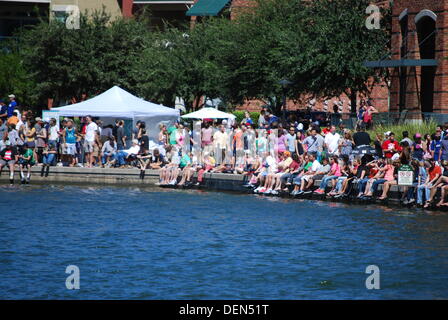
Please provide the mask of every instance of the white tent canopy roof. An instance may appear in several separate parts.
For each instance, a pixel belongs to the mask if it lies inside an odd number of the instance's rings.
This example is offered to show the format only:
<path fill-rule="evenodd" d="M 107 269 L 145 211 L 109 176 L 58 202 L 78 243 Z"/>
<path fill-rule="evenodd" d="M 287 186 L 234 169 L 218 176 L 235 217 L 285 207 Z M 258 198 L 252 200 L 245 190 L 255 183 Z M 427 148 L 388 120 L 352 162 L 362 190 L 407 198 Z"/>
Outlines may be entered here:
<path fill-rule="evenodd" d="M 82 102 L 62 107 L 51 109 L 59 112 L 59 115 L 64 116 L 83 116 L 90 115 L 96 117 L 130 118 L 141 117 L 179 116 L 179 110 L 146 101 L 133 95 L 117 86 L 115 86 L 110 89 L 95 97 Z"/>
<path fill-rule="evenodd" d="M 233 119 L 236 117 L 232 114 L 223 112 L 211 107 L 205 107 L 200 110 L 181 116 L 183 117 L 181 118 L 200 119 Z"/>

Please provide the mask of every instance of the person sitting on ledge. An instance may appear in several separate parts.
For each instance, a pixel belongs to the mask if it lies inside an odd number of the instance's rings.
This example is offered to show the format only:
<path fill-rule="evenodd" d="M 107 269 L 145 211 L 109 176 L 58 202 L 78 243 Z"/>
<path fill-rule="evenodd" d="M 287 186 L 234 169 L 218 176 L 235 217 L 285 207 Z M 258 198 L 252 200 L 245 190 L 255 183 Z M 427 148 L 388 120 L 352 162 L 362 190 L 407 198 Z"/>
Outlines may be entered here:
<path fill-rule="evenodd" d="M 334 180 L 335 182 L 341 175 L 341 168 L 338 162 L 338 156 L 334 156 L 330 158 L 330 164 L 331 168 L 329 173 L 323 177 L 320 185 L 318 189 L 314 192 L 318 194 L 325 194 L 325 190 L 329 181 L 333 181 L 333 186 L 335 186 Z"/>
<path fill-rule="evenodd" d="M 140 148 L 139 144 L 137 139 L 133 139 L 135 140 L 132 140 L 132 145 L 130 149 L 118 151 L 116 154 L 115 159 L 116 165 L 117 163 L 120 168 L 124 168 L 126 164 L 126 160 L 128 160 L 134 158 L 139 154 Z"/>
<path fill-rule="evenodd" d="M 436 164 L 434 159 L 429 159 L 430 166 L 428 170 L 428 175 L 426 180 L 424 184 L 419 186 L 417 190 L 417 204 L 422 205 L 422 195 L 423 189 L 425 192 L 425 197 L 426 201 L 424 207 L 425 208 L 429 207 L 431 203 L 430 200 L 430 193 L 431 189 L 440 176 L 442 172 L 441 167 Z"/>
<path fill-rule="evenodd" d="M 427 202 L 428 206 L 433 203 L 433 200 L 437 192 L 438 188 L 442 188 L 446 185 L 448 184 L 448 161 L 442 161 L 442 166 L 443 172 L 439 177 L 434 183 L 433 187 L 431 187 L 430 194 L 429 198 Z"/>
<path fill-rule="evenodd" d="M 301 182 L 300 191 L 295 195 L 307 194 L 312 193 L 311 187 L 312 188 L 313 187 L 316 180 L 321 180 L 330 172 L 331 168 L 331 166 L 328 159 L 327 158 L 323 158 L 322 160 L 322 164 L 317 171 L 313 174 L 308 175 L 308 174 L 304 175 L 301 180 Z"/>
<path fill-rule="evenodd" d="M 398 183 L 398 169 L 400 165 L 400 162 L 398 161 L 394 161 L 393 164 L 393 175 L 392 179 L 387 179 L 390 177 L 387 175 L 388 171 L 386 171 L 385 178 L 387 181 L 384 182 L 383 185 L 382 195 L 377 199 L 380 200 L 384 200 L 386 199 L 391 186 L 393 185 L 397 185 Z"/>
<path fill-rule="evenodd" d="M 183 185 L 187 186 L 191 184 L 191 179 L 193 175 L 196 170 L 196 166 L 193 165 L 193 160 L 192 162 L 193 155 L 191 152 L 183 155 L 180 161 L 179 166 L 179 167 L 182 171 L 182 177 L 179 183 L 178 184 L 179 186 L 183 186 Z"/>
<path fill-rule="evenodd" d="M 9 140 L 8 139 L 5 143 L 5 147 L 4 149 L 0 151 L 0 176 L 4 166 L 8 166 L 10 171 L 10 174 L 9 178 L 10 184 L 14 184 L 14 166 L 16 162 L 17 158 L 17 154 L 16 150 L 17 149 L 12 147 Z"/>

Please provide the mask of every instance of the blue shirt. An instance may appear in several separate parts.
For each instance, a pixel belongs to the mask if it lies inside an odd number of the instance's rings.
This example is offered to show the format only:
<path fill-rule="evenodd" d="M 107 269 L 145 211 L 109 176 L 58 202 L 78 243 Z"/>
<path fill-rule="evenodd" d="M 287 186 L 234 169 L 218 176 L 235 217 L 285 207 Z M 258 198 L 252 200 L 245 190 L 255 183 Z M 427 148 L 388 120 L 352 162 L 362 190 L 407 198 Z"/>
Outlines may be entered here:
<path fill-rule="evenodd" d="M 17 105 L 16 101 L 13 101 L 8 105 L 7 110 L 7 116 L 8 118 L 12 116 L 13 116 L 14 110 Z"/>
<path fill-rule="evenodd" d="M 0 114 L 4 114 L 7 113 L 8 107 L 9 106 L 3 105 L 2 105 L 0 109 Z M 6 119 L 8 117 L 6 116 L 4 117 L 2 117 L 2 119 Z"/>
<path fill-rule="evenodd" d="M 442 149 L 442 144 L 441 140 L 434 140 L 431 142 L 430 149 L 430 150 L 434 152 L 434 159 L 435 161 L 439 161 L 439 154 L 441 147 Z"/>

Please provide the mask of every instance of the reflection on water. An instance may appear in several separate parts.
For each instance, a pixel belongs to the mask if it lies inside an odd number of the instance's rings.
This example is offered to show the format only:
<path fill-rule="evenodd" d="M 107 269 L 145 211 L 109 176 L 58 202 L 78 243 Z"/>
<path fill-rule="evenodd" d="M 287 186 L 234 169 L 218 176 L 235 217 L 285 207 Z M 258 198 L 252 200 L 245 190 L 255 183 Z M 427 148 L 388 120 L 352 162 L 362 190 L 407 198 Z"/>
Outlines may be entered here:
<path fill-rule="evenodd" d="M 389 299 L 448 298 L 446 271 L 448 266 L 448 218 L 446 213 L 399 207 L 372 206 L 202 191 L 131 187 L 51 186 L 0 186 L 0 189 L 0 287 L 0 298 L 73 299 L 300 299 Z M 81 291 L 65 290 L 65 266 L 76 264 L 81 270 Z M 381 269 L 381 289 L 373 291 L 365 289 L 365 268 L 373 263 Z"/>

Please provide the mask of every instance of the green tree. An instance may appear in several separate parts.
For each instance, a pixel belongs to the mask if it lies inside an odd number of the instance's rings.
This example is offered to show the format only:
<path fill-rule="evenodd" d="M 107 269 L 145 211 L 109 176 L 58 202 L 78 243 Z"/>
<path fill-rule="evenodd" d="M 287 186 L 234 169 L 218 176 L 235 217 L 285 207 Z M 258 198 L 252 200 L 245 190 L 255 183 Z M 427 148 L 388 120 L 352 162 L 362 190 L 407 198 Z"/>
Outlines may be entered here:
<path fill-rule="evenodd" d="M 278 80 L 287 79 L 294 83 L 286 89 L 289 98 L 299 98 L 303 93 L 323 97 L 337 96 L 343 93 L 353 93 L 366 90 L 365 82 L 369 76 L 382 76 L 375 71 L 363 66 L 363 61 L 379 59 L 388 51 L 387 43 L 390 36 L 387 22 L 390 17 L 385 12 L 381 30 L 370 30 L 365 27 L 366 9 L 369 4 L 368 0 L 317 0 L 313 1 L 295 0 L 258 0 L 256 9 L 241 16 L 230 30 L 230 37 L 223 41 L 219 56 L 225 72 L 222 76 L 227 91 L 233 101 L 237 102 L 246 99 L 260 98 L 269 100 L 278 113 L 280 109 L 282 90 Z"/>
<path fill-rule="evenodd" d="M 220 93 L 216 88 L 220 86 L 219 79 L 220 68 L 213 54 L 211 48 L 215 43 L 217 36 L 207 24 L 200 24 L 191 30 L 172 28 L 168 28 L 162 32 L 153 32 L 146 37 L 143 51 L 134 68 L 135 77 L 139 79 L 137 89 L 140 94 L 148 99 L 173 106 L 175 97 L 183 97 L 188 110 L 198 109 L 201 105 L 202 96 L 215 97 Z"/>
<path fill-rule="evenodd" d="M 21 59 L 19 55 L 13 52 L 5 52 L 0 54 L 0 98 L 6 98 L 6 95 L 13 93 L 17 96 L 19 102 L 26 102 L 26 104 L 33 106 L 37 102 L 33 92 L 34 84 L 27 71 L 24 67 Z"/>
<path fill-rule="evenodd" d="M 67 29 L 64 24 L 56 21 L 44 22 L 29 30 L 23 30 L 20 34 L 21 48 L 20 53 L 26 67 L 36 82 L 36 94 L 43 102 L 47 97 L 63 103 L 73 97 L 78 98 L 84 93 L 93 96 L 115 85 L 119 85 L 126 89 L 130 89 L 136 85 L 136 79 L 129 77 L 132 73 L 130 68 L 142 49 L 144 35 L 147 30 L 144 23 L 129 19 L 119 19 L 111 21 L 109 16 L 103 10 L 90 16 L 81 15 L 80 29 L 73 30 Z"/>

